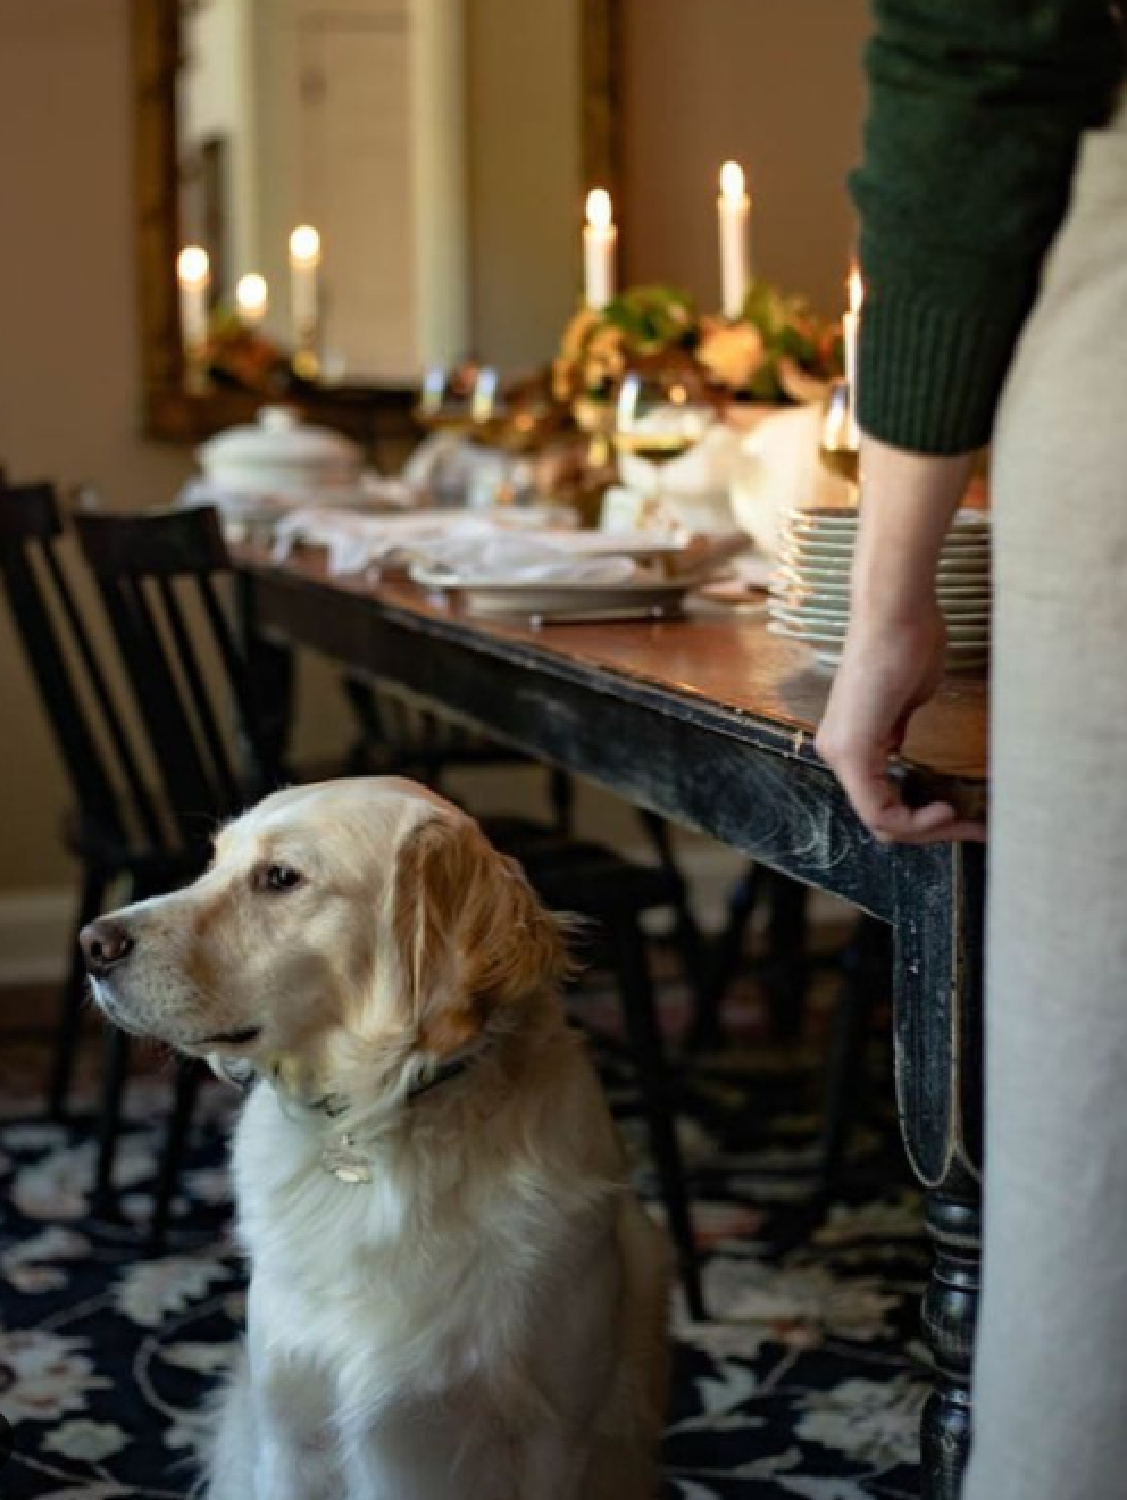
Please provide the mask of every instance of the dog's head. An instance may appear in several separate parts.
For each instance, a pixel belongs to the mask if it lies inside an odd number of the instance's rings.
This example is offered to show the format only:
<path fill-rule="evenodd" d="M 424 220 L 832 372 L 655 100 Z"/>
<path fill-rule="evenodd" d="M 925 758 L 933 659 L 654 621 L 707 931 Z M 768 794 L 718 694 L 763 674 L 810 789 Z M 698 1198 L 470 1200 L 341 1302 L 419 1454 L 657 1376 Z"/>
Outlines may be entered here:
<path fill-rule="evenodd" d="M 189 1054 L 244 1060 L 282 1077 L 295 1091 L 352 1094 L 358 1081 L 399 1075 L 413 1062 L 425 1067 L 465 1054 L 492 1026 L 501 1029 L 562 972 L 565 960 L 558 927 L 537 902 L 518 866 L 495 852 L 471 818 L 421 787 L 390 777 L 333 782 L 274 794 L 222 831 L 208 872 L 181 892 L 136 904 L 91 924 L 81 935 L 95 1001 L 110 1019 L 128 1031 L 155 1037 Z"/>

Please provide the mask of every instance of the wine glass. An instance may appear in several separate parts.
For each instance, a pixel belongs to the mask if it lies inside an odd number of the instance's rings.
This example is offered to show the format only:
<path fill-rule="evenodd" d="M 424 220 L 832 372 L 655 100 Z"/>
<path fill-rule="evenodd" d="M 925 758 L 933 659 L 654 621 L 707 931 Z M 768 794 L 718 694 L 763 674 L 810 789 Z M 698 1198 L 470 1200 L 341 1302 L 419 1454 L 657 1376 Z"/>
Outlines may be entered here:
<path fill-rule="evenodd" d="M 472 430 L 474 423 L 472 400 L 455 389 L 451 373 L 438 366 L 427 369 L 414 414 L 417 422 L 428 433 L 448 433 L 454 436 L 463 436 Z"/>
<path fill-rule="evenodd" d="M 637 458 L 649 465 L 651 473 L 651 489 L 644 512 L 653 520 L 662 521 L 662 472 L 665 466 L 683 456 L 703 440 L 715 420 L 715 410 L 703 397 L 700 385 L 682 368 L 651 373 L 629 372 L 623 379 L 615 410 L 614 444 L 619 454 Z"/>
<path fill-rule="evenodd" d="M 859 484 L 859 433 L 854 416 L 850 386 L 845 380 L 836 380 L 830 388 L 823 417 L 819 454 L 822 466 L 855 487 Z"/>

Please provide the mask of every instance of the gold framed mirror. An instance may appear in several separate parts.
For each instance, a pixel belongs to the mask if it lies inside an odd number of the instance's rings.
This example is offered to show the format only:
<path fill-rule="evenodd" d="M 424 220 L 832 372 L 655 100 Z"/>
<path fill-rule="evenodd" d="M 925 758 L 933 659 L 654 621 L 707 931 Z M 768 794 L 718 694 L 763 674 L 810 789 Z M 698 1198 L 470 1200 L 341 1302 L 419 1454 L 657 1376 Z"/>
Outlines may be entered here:
<path fill-rule="evenodd" d="M 224 5 L 239 5 L 245 28 L 259 0 L 131 0 L 135 144 L 136 260 L 144 434 L 152 438 L 188 444 L 250 416 L 273 395 L 227 382 L 189 391 L 177 259 L 185 241 L 185 107 L 183 95 L 192 26 Z M 615 189 L 621 180 L 617 126 L 621 84 L 621 0 L 553 0 L 552 6 L 574 30 L 575 203 L 555 204 L 550 212 L 576 217 L 575 250 L 578 246 L 578 212 L 584 186 L 599 184 Z M 512 37 L 507 57 L 495 45 L 506 36 L 497 19 L 510 12 L 518 32 L 528 16 L 544 12 L 522 0 L 461 0 L 469 20 L 465 44 L 472 52 L 469 108 L 494 115 L 482 128 L 482 140 L 466 140 L 467 170 L 480 200 L 471 207 L 479 237 L 483 215 L 494 212 L 494 238 L 507 232 L 503 212 L 489 209 L 489 191 L 500 201 L 494 176 L 517 121 L 504 117 L 520 107 L 519 94 L 506 106 L 502 97 L 507 87 L 530 87 L 520 76 L 520 35 Z M 408 378 L 404 362 L 377 375 L 302 383 L 294 398 L 316 420 L 337 426 L 373 449 L 384 439 L 409 436 L 418 368 Z M 487 241 L 472 248 L 479 260 L 468 296 L 479 316 L 491 315 L 497 343 L 511 343 L 521 309 L 514 305 L 509 283 L 489 285 L 491 266 L 502 257 L 491 252 Z M 203 222 L 214 236 L 218 188 L 225 166 L 220 139 L 205 139 L 191 172 L 204 211 L 195 213 L 193 231 Z M 494 349 L 475 348 L 477 330 L 470 325 L 465 349 L 499 363 Z M 229 296 L 231 274 L 258 269 L 244 264 L 224 267 L 225 291 Z M 292 0 L 296 4 L 327 7 L 327 0 Z M 391 6 L 397 0 L 365 0 L 371 6 Z M 448 0 L 416 0 L 423 5 L 446 5 Z M 225 190 L 239 202 L 237 181 Z M 512 211 L 507 226 L 512 244 Z"/>

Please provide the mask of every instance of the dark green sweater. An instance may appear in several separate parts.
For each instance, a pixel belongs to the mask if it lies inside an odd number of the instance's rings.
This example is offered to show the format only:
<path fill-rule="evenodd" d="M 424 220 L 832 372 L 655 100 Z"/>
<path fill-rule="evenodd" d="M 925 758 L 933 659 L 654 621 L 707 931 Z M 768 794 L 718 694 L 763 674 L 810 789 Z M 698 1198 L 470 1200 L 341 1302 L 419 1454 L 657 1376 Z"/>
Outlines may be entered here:
<path fill-rule="evenodd" d="M 875 32 L 866 56 L 871 93 L 862 164 L 851 181 L 860 219 L 860 259 L 867 286 L 859 350 L 859 417 L 863 430 L 899 448 L 935 453 L 957 453 L 986 444 L 1006 371 L 1035 295 L 1044 256 L 1064 216 L 1081 133 L 1106 122 L 1124 72 L 1123 32 L 1107 0 L 874 0 Z"/>

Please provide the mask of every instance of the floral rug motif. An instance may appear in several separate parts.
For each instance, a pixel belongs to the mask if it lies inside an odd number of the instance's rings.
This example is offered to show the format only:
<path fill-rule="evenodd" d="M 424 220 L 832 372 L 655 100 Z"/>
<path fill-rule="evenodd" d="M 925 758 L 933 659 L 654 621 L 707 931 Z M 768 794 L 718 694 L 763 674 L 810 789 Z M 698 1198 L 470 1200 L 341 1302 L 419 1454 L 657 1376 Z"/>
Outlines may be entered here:
<path fill-rule="evenodd" d="M 838 1199 L 820 1227 L 810 1228 L 808 1207 L 818 1155 L 820 1059 L 817 1048 L 772 1050 L 756 1038 L 754 1017 L 732 1046 L 685 1067 L 682 1129 L 713 1321 L 696 1325 L 674 1308 L 675 1376 L 664 1453 L 663 1500 L 913 1500 L 918 1495 L 917 1428 L 928 1380 L 918 1330 L 918 1302 L 929 1263 L 916 1196 L 906 1176 L 884 1079 L 876 1074 Z M 32 1084 L 43 1074 L 43 1050 L 7 1048 L 0 1079 L 0 1413 L 14 1429 L 14 1453 L 0 1474 L 3 1500 L 178 1500 L 191 1492 L 193 1446 L 205 1397 L 228 1366 L 244 1313 L 245 1272 L 231 1245 L 225 1153 L 234 1104 L 221 1087 L 205 1088 L 169 1250 L 157 1259 L 137 1253 L 168 1099 L 166 1077 L 147 1073 L 131 1083 L 118 1172 L 125 1222 L 113 1227 L 90 1219 L 87 1199 L 94 1158 L 89 1112 L 65 1128 L 44 1121 Z M 638 1185 L 657 1210 L 629 1068 L 613 1036 L 613 995 L 596 984 L 576 1002 L 576 1015 L 592 1032 L 595 1057 L 638 1162 Z"/>

